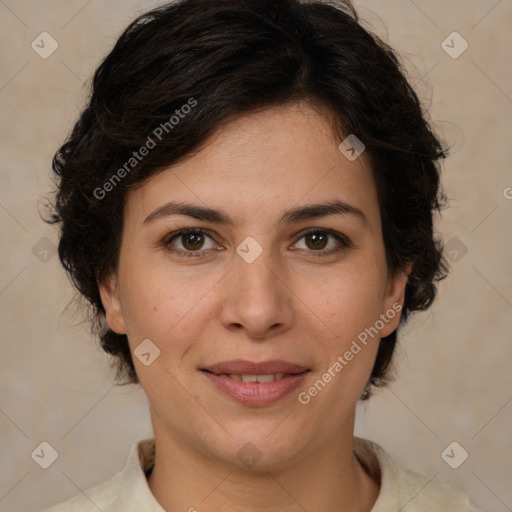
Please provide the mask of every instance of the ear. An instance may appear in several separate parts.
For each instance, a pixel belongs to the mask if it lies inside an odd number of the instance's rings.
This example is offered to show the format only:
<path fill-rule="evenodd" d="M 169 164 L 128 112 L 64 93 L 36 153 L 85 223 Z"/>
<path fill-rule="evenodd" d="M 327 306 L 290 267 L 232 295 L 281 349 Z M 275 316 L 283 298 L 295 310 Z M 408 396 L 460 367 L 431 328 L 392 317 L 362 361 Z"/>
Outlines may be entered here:
<path fill-rule="evenodd" d="M 412 266 L 413 262 L 407 262 L 403 270 L 389 277 L 387 286 L 387 290 L 384 299 L 381 317 L 384 321 L 384 326 L 380 333 L 380 337 L 385 337 L 390 334 L 398 327 L 404 302 L 405 289 Z"/>
<path fill-rule="evenodd" d="M 114 271 L 101 283 L 99 283 L 99 290 L 102 303 L 106 313 L 106 321 L 111 329 L 118 334 L 126 334 L 125 326 L 119 293 L 119 289 L 117 285 L 117 278 Z"/>

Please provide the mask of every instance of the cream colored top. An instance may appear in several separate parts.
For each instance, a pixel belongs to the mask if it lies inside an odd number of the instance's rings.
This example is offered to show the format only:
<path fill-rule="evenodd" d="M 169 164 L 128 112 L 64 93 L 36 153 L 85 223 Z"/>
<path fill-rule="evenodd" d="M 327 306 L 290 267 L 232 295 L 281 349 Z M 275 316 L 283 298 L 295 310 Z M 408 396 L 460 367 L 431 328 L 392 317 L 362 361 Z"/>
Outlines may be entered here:
<path fill-rule="evenodd" d="M 354 436 L 354 452 L 363 465 L 375 476 L 380 476 L 381 486 L 378 498 L 371 512 L 479 512 L 477 506 L 464 494 L 450 486 L 430 479 L 417 473 L 401 468 L 377 443 Z M 143 440 L 133 445 L 124 469 L 109 480 L 70 500 L 48 509 L 43 512 L 121 512 L 166 512 L 153 495 L 148 485 L 146 475 L 153 466 L 155 455 L 154 438 Z"/>

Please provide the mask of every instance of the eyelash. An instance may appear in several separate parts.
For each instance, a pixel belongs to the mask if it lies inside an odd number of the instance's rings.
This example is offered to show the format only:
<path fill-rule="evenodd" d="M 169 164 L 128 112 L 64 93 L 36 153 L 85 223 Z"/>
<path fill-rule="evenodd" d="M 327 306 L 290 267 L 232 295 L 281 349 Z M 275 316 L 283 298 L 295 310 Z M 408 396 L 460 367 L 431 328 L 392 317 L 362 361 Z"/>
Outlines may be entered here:
<path fill-rule="evenodd" d="M 310 257 L 314 258 L 330 256 L 352 246 L 351 241 L 345 236 L 335 231 L 324 228 L 311 228 L 302 232 L 301 232 L 295 243 L 299 241 L 304 237 L 310 234 L 326 234 L 336 239 L 342 246 L 328 250 L 318 250 L 320 251 L 309 250 L 311 253 Z M 205 235 L 213 240 L 213 238 L 206 229 L 195 228 L 186 228 L 170 234 L 162 242 L 163 247 L 170 252 L 186 258 L 190 257 L 197 258 L 207 257 L 204 250 L 200 249 L 196 251 L 186 251 L 173 249 L 171 243 L 181 236 L 189 234 L 196 234 Z"/>

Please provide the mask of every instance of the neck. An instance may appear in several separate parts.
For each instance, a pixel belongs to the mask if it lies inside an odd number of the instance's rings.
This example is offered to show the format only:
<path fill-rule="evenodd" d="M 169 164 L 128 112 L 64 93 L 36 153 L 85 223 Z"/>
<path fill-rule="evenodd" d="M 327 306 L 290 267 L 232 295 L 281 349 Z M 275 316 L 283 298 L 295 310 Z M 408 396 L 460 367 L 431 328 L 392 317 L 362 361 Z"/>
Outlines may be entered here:
<path fill-rule="evenodd" d="M 303 512 L 307 510 L 347 510 L 361 512 L 370 512 L 378 496 L 380 485 L 378 480 L 369 475 L 353 453 L 353 420 L 349 428 L 342 428 L 316 452 L 309 454 L 293 464 L 279 466 L 269 471 L 242 468 L 222 461 L 198 449 L 190 440 L 170 432 L 160 425 L 154 424 L 156 451 L 155 466 L 148 480 L 151 491 L 163 508 L 170 511 L 209 512 L 255 512 L 263 509 L 269 512 Z"/>

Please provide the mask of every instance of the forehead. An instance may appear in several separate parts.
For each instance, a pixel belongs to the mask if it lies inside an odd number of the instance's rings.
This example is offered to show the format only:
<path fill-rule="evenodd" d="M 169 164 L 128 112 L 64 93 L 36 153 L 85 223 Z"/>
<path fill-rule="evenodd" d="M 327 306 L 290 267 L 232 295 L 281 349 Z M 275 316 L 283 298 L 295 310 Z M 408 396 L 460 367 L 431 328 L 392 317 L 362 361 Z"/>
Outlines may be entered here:
<path fill-rule="evenodd" d="M 380 222 L 377 195 L 369 163 L 363 154 L 351 162 L 338 148 L 343 139 L 333 132 L 330 116 L 304 104 L 292 104 L 267 109 L 241 116 L 221 126 L 192 157 L 172 166 L 149 179 L 144 185 L 128 194 L 125 214 L 140 221 L 165 202 L 180 200 L 229 212 L 235 222 L 243 222 L 256 214 L 272 216 L 302 204 L 341 200 L 363 210 L 372 224 Z"/>

